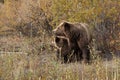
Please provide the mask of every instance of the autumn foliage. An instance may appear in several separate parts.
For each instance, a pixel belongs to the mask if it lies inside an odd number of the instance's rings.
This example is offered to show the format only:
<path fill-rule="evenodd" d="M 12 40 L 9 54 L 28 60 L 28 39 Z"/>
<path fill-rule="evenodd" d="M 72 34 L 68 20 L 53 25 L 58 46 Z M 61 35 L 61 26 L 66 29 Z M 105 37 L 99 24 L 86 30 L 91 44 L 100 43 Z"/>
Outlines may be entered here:
<path fill-rule="evenodd" d="M 14 0 L 5 0 L 4 4 L 2 4 L 0 12 L 0 28 L 1 34 L 5 31 L 3 30 L 8 30 L 10 31 L 11 29 L 18 33 L 21 32 L 23 33 L 21 34 L 28 36 L 32 35 L 34 36 L 42 34 L 42 32 L 51 32 L 52 28 L 53 28 L 63 20 L 69 21 L 72 22 L 84 22 L 89 24 L 93 31 L 93 33 L 94 39 L 93 37 L 94 48 L 98 50 L 102 50 L 105 53 L 110 53 L 120 49 L 120 40 L 119 42 L 120 36 L 120 32 L 119 34 L 120 28 L 120 9 L 119 11 L 120 5 L 120 1 L 118 0 L 59 0 L 61 1 L 55 0 L 34 0 L 36 1 L 30 0 L 29 1 L 23 0 L 18 0 L 20 1 Z M 32 28 L 32 33 L 31 31 Z"/>

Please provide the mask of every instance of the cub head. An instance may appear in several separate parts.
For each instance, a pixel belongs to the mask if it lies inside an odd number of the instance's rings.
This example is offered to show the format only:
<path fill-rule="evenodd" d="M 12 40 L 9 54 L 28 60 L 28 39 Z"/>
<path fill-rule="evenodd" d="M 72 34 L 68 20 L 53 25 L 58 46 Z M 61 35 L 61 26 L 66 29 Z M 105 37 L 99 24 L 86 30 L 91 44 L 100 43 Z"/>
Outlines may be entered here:
<path fill-rule="evenodd" d="M 56 36 L 54 42 L 55 40 L 55 43 L 58 48 L 62 48 L 64 46 L 68 46 L 68 42 L 67 39 L 58 37 L 59 36 Z"/>

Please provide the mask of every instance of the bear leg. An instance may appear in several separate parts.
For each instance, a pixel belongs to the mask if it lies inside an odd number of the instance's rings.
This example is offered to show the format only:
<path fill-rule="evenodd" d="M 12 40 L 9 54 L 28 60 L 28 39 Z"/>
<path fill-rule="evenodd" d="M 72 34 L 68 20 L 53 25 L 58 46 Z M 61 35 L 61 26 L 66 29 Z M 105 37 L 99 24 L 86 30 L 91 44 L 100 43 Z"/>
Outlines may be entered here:
<path fill-rule="evenodd" d="M 83 53 L 82 54 L 84 63 L 89 63 L 90 59 L 90 51 L 88 47 L 84 47 L 82 50 Z"/>

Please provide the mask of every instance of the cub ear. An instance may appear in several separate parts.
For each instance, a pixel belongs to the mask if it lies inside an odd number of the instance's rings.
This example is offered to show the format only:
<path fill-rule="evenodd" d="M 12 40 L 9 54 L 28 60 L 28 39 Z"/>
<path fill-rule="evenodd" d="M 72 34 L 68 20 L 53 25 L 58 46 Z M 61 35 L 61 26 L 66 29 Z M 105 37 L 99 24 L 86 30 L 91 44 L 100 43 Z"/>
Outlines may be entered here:
<path fill-rule="evenodd" d="M 70 30 L 70 23 L 68 22 L 64 22 L 64 30 L 66 31 Z"/>
<path fill-rule="evenodd" d="M 55 41 L 57 44 L 60 40 L 60 38 L 56 37 L 55 36 Z"/>

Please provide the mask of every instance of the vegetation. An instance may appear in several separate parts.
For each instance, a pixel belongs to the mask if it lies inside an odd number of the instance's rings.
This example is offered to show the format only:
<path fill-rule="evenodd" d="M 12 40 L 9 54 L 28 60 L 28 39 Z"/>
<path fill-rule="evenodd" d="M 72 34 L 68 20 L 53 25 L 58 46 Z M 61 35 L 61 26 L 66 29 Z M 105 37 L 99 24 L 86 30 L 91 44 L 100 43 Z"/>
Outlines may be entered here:
<path fill-rule="evenodd" d="M 120 58 L 119 60 L 120 54 L 120 9 L 119 11 L 120 5 L 120 1 L 118 0 L 58 0 L 4 0 L 0 0 L 0 80 L 119 80 L 120 78 Z M 56 54 L 55 56 L 56 51 L 54 47 L 52 41 L 53 43 L 52 29 L 53 29 L 63 20 L 69 21 L 72 22 L 84 22 L 89 24 L 93 33 L 93 41 L 91 44 L 92 60 L 91 64 L 83 64 L 78 62 L 67 64 L 61 64 L 59 60 L 58 62 L 56 59 Z"/>

